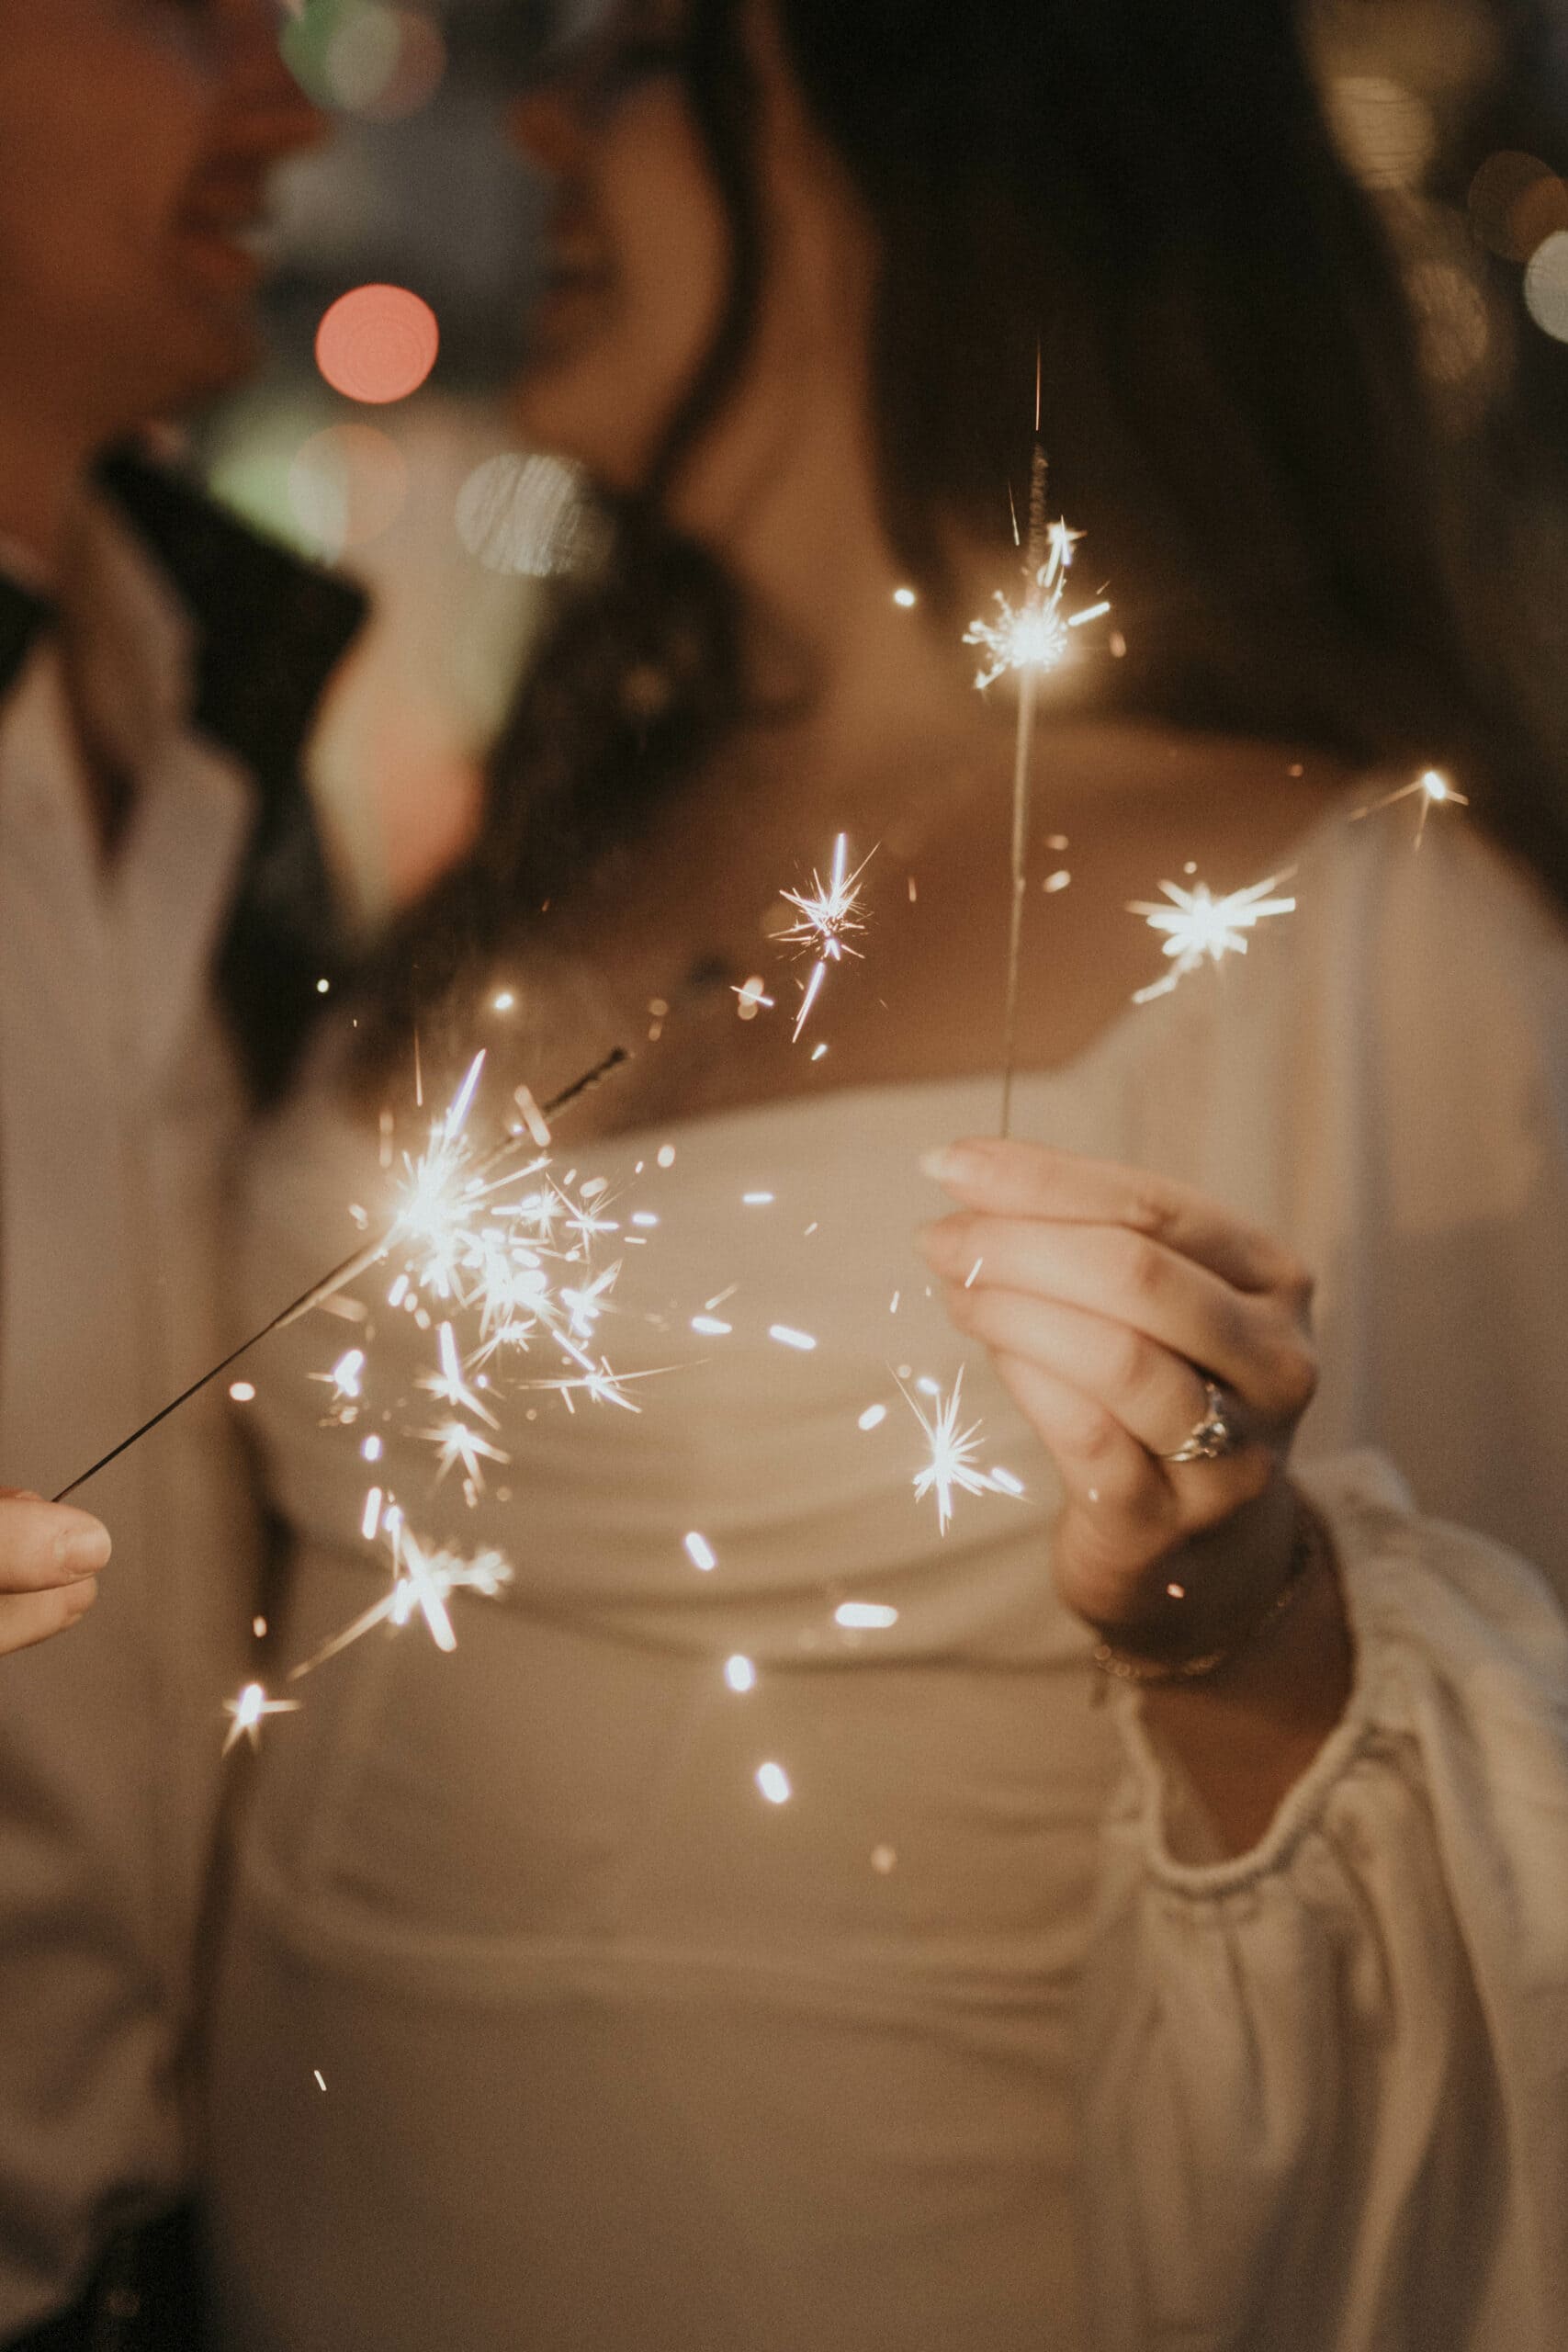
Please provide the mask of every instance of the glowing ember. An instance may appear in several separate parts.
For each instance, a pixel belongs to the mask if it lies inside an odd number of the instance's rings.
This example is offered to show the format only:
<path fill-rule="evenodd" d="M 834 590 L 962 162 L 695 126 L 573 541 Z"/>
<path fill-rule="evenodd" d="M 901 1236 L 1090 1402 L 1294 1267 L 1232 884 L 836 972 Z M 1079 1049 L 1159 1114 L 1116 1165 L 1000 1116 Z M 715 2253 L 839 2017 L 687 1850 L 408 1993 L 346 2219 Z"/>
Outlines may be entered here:
<path fill-rule="evenodd" d="M 1420 809 L 1416 837 L 1416 847 L 1420 848 L 1428 817 L 1433 808 L 1447 805 L 1469 807 L 1469 798 L 1457 791 L 1439 772 L 1429 768 L 1409 785 L 1391 792 L 1365 808 L 1353 812 L 1351 821 L 1356 821 L 1404 799 L 1414 797 L 1419 797 Z"/>
<path fill-rule="evenodd" d="M 236 1700 L 224 1701 L 224 1711 L 231 1716 L 231 1725 L 224 1742 L 223 1754 L 229 1753 L 242 1736 L 249 1738 L 253 1748 L 258 1747 L 260 1726 L 265 1717 L 299 1710 L 300 1702 L 270 1700 L 260 1683 L 252 1683 L 243 1688 Z"/>

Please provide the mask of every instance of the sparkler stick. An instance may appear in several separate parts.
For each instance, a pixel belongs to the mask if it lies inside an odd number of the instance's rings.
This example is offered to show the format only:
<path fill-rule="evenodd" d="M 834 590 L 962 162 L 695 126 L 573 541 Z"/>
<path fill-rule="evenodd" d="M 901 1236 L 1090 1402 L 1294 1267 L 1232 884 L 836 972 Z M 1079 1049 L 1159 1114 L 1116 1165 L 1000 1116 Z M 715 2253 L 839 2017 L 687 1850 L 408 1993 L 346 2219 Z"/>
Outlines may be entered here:
<path fill-rule="evenodd" d="M 1016 611 L 998 591 L 999 620 L 973 622 L 963 641 L 983 647 L 992 665 L 978 674 L 976 686 L 983 692 L 1009 671 L 1020 674 L 1020 694 L 1013 785 L 1010 910 L 1004 1020 L 1002 1092 L 999 1130 L 1005 1138 L 1010 1132 L 1013 1085 L 1018 1056 L 1018 1023 L 1032 791 L 1032 755 L 1039 680 L 1065 659 L 1070 643 L 1069 632 L 1110 610 L 1104 599 L 1069 616 L 1061 610 L 1076 535 L 1064 521 L 1048 524 L 1045 505 L 1046 458 L 1039 437 L 1040 380 L 1037 368 L 1034 442 L 1024 566 L 1027 591 L 1022 607 Z"/>
<path fill-rule="evenodd" d="M 288 1327 L 336 1295 L 381 1260 L 395 1244 L 402 1229 L 400 1221 L 378 1239 L 361 1248 L 247 1339 L 57 1493 L 54 1501 L 64 1501 L 240 1361 L 261 1341 Z M 556 1115 L 590 1091 L 631 1057 L 624 1047 L 617 1047 L 545 1106 L 545 1116 Z M 471 1181 L 483 1180 L 520 1150 L 534 1148 L 534 1136 L 525 1132 L 506 1136 L 473 1167 Z"/>
<path fill-rule="evenodd" d="M 1004 1023 L 1002 1092 L 999 1126 L 1003 1138 L 1010 1134 L 1011 1100 L 1017 1057 L 1017 1028 L 1021 962 L 1022 931 L 1027 883 L 1027 853 L 1032 798 L 1032 754 L 1039 665 L 1032 661 L 1021 670 L 1014 774 L 1011 851 L 1011 895 Z M 1029 565 L 1032 577 L 1030 610 L 1039 612 L 1045 530 L 1045 459 L 1043 446 L 1036 440 L 1032 460 L 1030 507 Z"/>

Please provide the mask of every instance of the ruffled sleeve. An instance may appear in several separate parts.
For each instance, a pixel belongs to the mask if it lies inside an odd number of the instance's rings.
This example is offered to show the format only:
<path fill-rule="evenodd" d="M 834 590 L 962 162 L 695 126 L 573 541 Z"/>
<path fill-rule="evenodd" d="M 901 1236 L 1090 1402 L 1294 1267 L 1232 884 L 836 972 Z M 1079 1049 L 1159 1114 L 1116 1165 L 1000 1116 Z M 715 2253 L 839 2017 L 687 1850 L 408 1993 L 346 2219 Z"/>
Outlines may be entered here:
<path fill-rule="evenodd" d="M 1200 1820 L 1144 1735 L 1134 1693 L 1115 1697 L 1132 1769 L 1105 1829 L 1102 1905 L 1086 1988 L 1085 2252 L 1100 2352 L 1548 2352 L 1568 2332 L 1568 1626 L 1532 1570 L 1479 1537 L 1416 1517 L 1397 1479 L 1375 1456 L 1320 1466 L 1307 1481 L 1336 1537 L 1358 1657 L 1347 1714 L 1254 1851 L 1235 1860 L 1204 1860 Z"/>

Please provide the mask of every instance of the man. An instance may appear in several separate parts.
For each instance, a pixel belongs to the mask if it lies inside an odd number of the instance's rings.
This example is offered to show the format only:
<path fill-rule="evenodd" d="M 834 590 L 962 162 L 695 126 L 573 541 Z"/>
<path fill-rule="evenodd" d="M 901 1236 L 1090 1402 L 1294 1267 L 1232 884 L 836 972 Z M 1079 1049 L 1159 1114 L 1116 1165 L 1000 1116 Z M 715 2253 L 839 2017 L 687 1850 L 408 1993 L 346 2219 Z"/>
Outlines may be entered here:
<path fill-rule="evenodd" d="M 302 735 L 359 615 L 353 594 L 261 544 L 128 448 L 145 427 L 235 383 L 256 358 L 254 229 L 269 165 L 318 135 L 319 124 L 278 59 L 274 0 L 0 0 L 0 1475 L 41 1497 L 56 1493 L 217 1358 L 231 1335 L 221 1303 L 228 1170 L 248 1105 L 280 1086 L 331 963 L 324 875 L 296 770 Z M 94 1481 L 83 1498 L 114 1532 L 115 1569 L 78 1631 L 0 1661 L 0 2345 L 46 2352 L 199 2344 L 202 2331 L 190 2219 L 189 2048 L 203 1906 L 220 1794 L 224 1701 L 246 1679 L 257 1524 L 219 1398 L 205 1396 Z M 0 1501 L 0 1648 L 81 1618 L 107 1542 L 85 1512 L 55 1513 L 10 1491 Z"/>

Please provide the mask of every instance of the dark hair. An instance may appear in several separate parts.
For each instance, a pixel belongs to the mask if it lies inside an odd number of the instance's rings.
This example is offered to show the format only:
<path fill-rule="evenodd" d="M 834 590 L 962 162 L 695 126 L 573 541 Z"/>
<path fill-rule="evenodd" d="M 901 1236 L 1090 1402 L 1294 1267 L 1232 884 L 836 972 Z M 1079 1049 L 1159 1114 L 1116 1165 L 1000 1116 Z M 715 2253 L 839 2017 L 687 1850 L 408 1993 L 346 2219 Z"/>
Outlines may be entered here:
<path fill-rule="evenodd" d="M 1568 905 L 1568 820 L 1509 695 L 1460 621 L 1414 330 L 1382 227 L 1334 150 L 1287 0 L 777 0 L 773 14 L 808 111 L 851 174 L 881 237 L 874 383 L 884 512 L 892 545 L 930 604 L 960 623 L 943 550 L 953 521 L 994 537 L 1006 580 L 1009 485 L 1027 479 L 1037 359 L 1054 506 L 1084 528 L 1095 579 L 1110 579 L 1128 654 L 1114 669 L 1118 705 L 1190 723 L 1312 741 L 1356 759 L 1450 763 L 1472 787 L 1476 816 Z M 479 846 L 391 944 L 382 1006 L 398 1024 L 527 930 L 543 900 L 585 885 L 739 721 L 746 708 L 740 597 L 717 563 L 662 519 L 663 492 L 733 386 L 749 347 L 767 259 L 752 136 L 757 97 L 738 0 L 691 0 L 684 79 L 731 228 L 731 300 L 719 334 L 673 421 L 645 495 L 621 507 L 608 572 L 569 604 L 534 665 L 495 752 Z"/>

